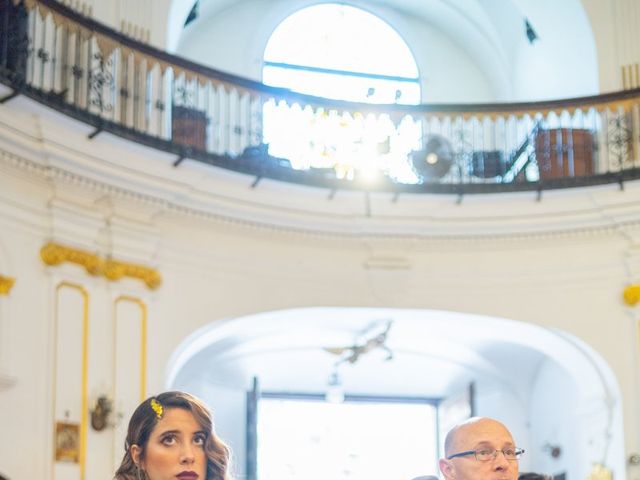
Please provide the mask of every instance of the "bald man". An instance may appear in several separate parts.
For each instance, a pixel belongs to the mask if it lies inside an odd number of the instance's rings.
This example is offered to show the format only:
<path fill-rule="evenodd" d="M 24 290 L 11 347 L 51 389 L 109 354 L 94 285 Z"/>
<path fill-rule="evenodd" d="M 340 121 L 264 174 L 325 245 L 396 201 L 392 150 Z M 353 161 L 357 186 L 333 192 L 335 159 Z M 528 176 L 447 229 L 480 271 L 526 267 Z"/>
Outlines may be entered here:
<path fill-rule="evenodd" d="M 518 480 L 518 459 L 524 451 L 517 448 L 510 432 L 503 424 L 493 419 L 485 417 L 474 417 L 456 426 L 450 430 L 445 439 L 445 457 L 439 460 L 440 469 L 446 480 Z"/>

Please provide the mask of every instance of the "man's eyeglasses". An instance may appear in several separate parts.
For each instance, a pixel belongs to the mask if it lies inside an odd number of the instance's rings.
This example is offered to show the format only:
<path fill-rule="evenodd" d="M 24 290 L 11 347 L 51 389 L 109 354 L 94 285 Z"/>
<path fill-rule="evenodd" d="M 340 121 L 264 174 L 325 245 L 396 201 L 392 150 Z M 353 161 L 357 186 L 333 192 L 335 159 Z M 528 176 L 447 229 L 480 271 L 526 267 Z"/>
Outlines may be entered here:
<path fill-rule="evenodd" d="M 498 452 L 502 452 L 505 458 L 510 461 L 518 460 L 524 452 L 524 449 L 516 448 L 512 448 L 510 449 L 497 450 L 495 449 L 491 450 L 489 449 L 473 450 L 456 453 L 447 457 L 447 459 L 452 459 L 458 457 L 462 457 L 472 455 L 479 461 L 487 461 L 494 460 L 497 456 Z"/>

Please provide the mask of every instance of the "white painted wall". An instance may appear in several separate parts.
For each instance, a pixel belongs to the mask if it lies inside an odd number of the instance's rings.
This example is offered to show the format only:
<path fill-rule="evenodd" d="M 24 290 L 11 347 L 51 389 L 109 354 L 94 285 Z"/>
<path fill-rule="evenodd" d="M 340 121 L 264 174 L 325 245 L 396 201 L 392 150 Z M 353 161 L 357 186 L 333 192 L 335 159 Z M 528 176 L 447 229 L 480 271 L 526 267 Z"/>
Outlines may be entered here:
<path fill-rule="evenodd" d="M 625 431 L 606 459 L 618 478 L 625 478 L 624 456 L 640 450 L 637 314 L 620 301 L 624 285 L 638 280 L 638 242 L 640 231 L 640 185 L 628 182 L 622 192 L 617 185 L 545 193 L 539 203 L 532 194 L 466 196 L 461 204 L 446 196 L 401 196 L 395 205 L 387 194 L 372 195 L 371 216 L 366 216 L 361 195 L 341 193 L 329 201 L 324 190 L 267 182 L 250 190 L 253 179 L 186 161 L 177 169 L 172 166 L 174 158 L 103 134 L 91 141 L 86 138 L 90 129 L 18 97 L 0 108 L 0 248 L 17 283 L 9 296 L 3 298 L 3 332 L 7 332 L 6 367 L 17 383 L 0 392 L 0 423 L 11 445 L 0 450 L 0 465 L 9 478 L 53 478 L 52 441 L 52 326 L 55 284 L 66 279 L 85 286 L 91 297 L 90 321 L 98 325 L 114 317 L 113 298 L 123 293 L 139 296 L 149 305 L 148 390 L 151 394 L 164 388 L 171 355 L 188 335 L 213 321 L 261 312 L 312 306 L 350 306 L 411 308 L 471 313 L 515 320 L 567 332 L 584 342 L 604 359 L 618 383 L 622 402 L 617 432 Z M 165 280 L 158 292 L 150 292 L 134 280 L 115 282 L 90 276 L 76 266 L 45 268 L 38 257 L 39 250 L 49 239 L 158 268 Z M 91 337 L 89 392 L 109 387 L 112 343 Z M 527 424 L 519 405 L 508 411 L 488 408 L 503 394 L 495 390 L 480 398 L 488 413 L 505 416 L 519 438 L 527 437 Z M 111 437 L 118 444 L 114 431 L 90 434 L 88 447 L 94 459 Z M 406 267 L 392 271 L 374 266 L 376 258 L 395 259 Z M 97 461 L 88 466 L 91 480 L 111 477 Z M 234 444 L 241 445 L 242 432 L 225 430 Z M 128 392 L 117 402 L 128 402 L 139 393 Z M 582 439 L 596 438 L 586 429 L 576 434 Z M 590 448 L 583 462 L 593 462 Z"/>
<path fill-rule="evenodd" d="M 516 0 L 521 9 L 522 15 L 517 21 L 520 28 L 520 35 L 515 36 L 516 51 L 513 62 L 513 71 L 514 99 L 526 101 L 576 97 L 594 95 L 599 92 L 598 71 L 598 59 L 596 55 L 596 46 L 588 16 L 579 0 L 568 0 L 564 2 Z M 529 43 L 524 34 L 524 16 L 528 18 L 539 38 L 533 44 Z"/>
<path fill-rule="evenodd" d="M 468 197 L 460 204 L 446 196 L 402 196 L 396 204 L 384 195 L 372 195 L 372 217 L 365 216 L 363 195 L 340 192 L 329 202 L 325 191 L 264 181 L 256 190 L 249 189 L 252 179 L 187 162 L 174 170 L 171 157 L 102 134 L 91 143 L 86 138 L 89 129 L 18 98 L 0 107 L 0 273 L 18 279 L 9 296 L 0 298 L 0 367 L 4 378 L 16 379 L 0 387 L 0 423 L 10 446 L 0 449 L 0 471 L 12 478 L 77 478 L 77 471 L 67 465 L 56 476 L 52 456 L 54 343 L 52 332 L 55 304 L 54 288 L 61 280 L 71 281 L 86 288 L 91 297 L 90 396 L 113 387 L 108 322 L 115 316 L 113 299 L 122 293 L 140 296 L 150 307 L 148 391 L 162 390 L 170 357 L 181 342 L 196 329 L 220 319 L 292 307 L 327 305 L 439 309 L 503 317 L 570 332 L 599 353 L 615 376 L 622 401 L 613 423 L 624 426 L 624 436 L 615 437 L 607 458 L 617 478 L 638 478 L 638 467 L 624 467 L 624 456 L 640 451 L 638 312 L 621 304 L 620 293 L 626 283 L 638 281 L 639 185 L 627 184 L 623 192 L 612 186 L 574 191 L 546 192 L 539 203 L 530 194 Z M 586 461 L 566 466 L 578 479 L 587 471 L 602 442 L 602 409 L 599 403 L 579 411 L 577 420 L 560 433 L 553 432 L 553 407 L 571 408 L 571 394 L 552 399 L 545 392 L 567 387 L 566 375 L 546 364 L 532 387 L 528 411 L 497 389 L 481 390 L 480 411 L 503 418 L 532 453 L 527 466 L 554 469 L 558 466 L 538 451 L 540 442 L 556 435 L 575 440 Z M 45 268 L 37 256 L 40 248 L 50 239 L 158 267 L 165 279 L 161 291 L 151 293 L 134 281 L 111 283 L 71 266 Z M 461 93 L 477 100 L 496 98 L 488 77 L 453 43 L 433 27 L 419 31 L 418 21 L 389 15 L 396 28 L 408 25 L 407 41 L 438 46 L 438 56 L 425 52 L 422 72 L 444 67 L 478 81 Z M 610 56 L 617 49 L 607 18 L 620 20 L 623 10 L 584 0 L 590 18 L 603 18 L 593 29 L 599 54 L 601 90 L 620 85 L 615 63 L 635 61 L 632 50 Z M 89 434 L 88 479 L 110 478 L 119 453 L 112 445 L 121 445 L 122 422 L 117 431 Z M 267 22 L 226 59 L 230 68 L 259 73 L 259 46 L 276 22 Z M 203 389 L 201 395 L 223 400 L 215 409 L 238 419 L 242 408 L 239 391 L 222 393 Z M 425 100 L 448 99 L 449 86 L 425 76 Z M 242 452 L 244 430 L 222 421 L 219 433 Z M 370 259 L 393 258 L 410 267 L 396 271 L 365 267 Z M 116 401 L 126 418 L 139 392 L 126 392 Z M 68 377 L 57 388 L 77 389 L 76 380 Z M 632 38 L 631 27 L 620 28 L 624 41 Z M 242 21 L 256 19 L 244 11 Z M 74 314 L 78 307 L 66 304 Z"/>
<path fill-rule="evenodd" d="M 540 369 L 532 387 L 532 395 L 530 403 L 530 413 L 531 423 L 537 426 L 532 436 L 531 447 L 527 453 L 540 471 L 555 475 L 566 471 L 567 478 L 586 478 L 590 465 L 568 464 L 567 459 L 575 458 L 580 449 L 584 447 L 578 440 L 579 423 L 582 419 L 578 415 L 577 383 L 578 379 L 573 378 L 556 365 L 547 361 Z M 556 445 L 561 447 L 562 451 L 561 456 L 555 459 L 545 449 L 545 445 Z"/>

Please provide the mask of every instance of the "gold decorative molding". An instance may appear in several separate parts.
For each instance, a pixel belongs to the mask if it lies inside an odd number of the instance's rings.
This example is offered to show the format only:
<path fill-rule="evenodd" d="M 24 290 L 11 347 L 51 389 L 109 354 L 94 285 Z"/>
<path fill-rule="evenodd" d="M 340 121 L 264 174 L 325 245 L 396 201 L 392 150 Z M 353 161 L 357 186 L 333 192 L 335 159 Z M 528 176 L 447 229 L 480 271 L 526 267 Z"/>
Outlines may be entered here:
<path fill-rule="evenodd" d="M 148 312 L 146 304 L 141 299 L 126 295 L 122 295 L 115 299 L 114 306 L 115 306 L 114 311 L 115 312 L 119 303 L 124 302 L 130 302 L 138 306 L 140 310 L 140 333 L 141 337 L 140 350 L 140 399 L 141 403 L 146 397 L 147 369 L 147 334 Z M 114 339 L 113 354 L 115 360 L 116 350 L 115 340 L 116 342 L 117 319 L 114 317 Z M 115 390 L 117 383 L 115 376 L 115 365 L 113 370 L 114 374 L 113 384 L 114 386 L 114 398 L 117 398 Z"/>
<path fill-rule="evenodd" d="M 126 277 L 137 279 L 142 281 L 151 289 L 155 289 L 159 287 L 162 282 L 161 274 L 156 270 L 142 265 L 129 263 L 109 258 L 105 259 L 96 254 L 50 242 L 41 248 L 40 254 L 41 258 L 46 265 L 55 266 L 65 262 L 73 263 L 83 267 L 89 274 L 94 276 L 101 275 L 111 281 L 116 281 Z"/>
<path fill-rule="evenodd" d="M 108 280 L 116 281 L 124 277 L 129 277 L 141 280 L 151 289 L 155 289 L 159 287 L 162 280 L 160 274 L 154 269 L 141 265 L 126 263 L 111 259 L 109 259 L 104 262 L 103 274 Z"/>
<path fill-rule="evenodd" d="M 40 254 L 41 258 L 46 265 L 55 266 L 65 262 L 73 263 L 83 267 L 91 275 L 100 275 L 103 269 L 103 262 L 97 254 L 64 246 L 50 242 L 41 248 Z"/>
<path fill-rule="evenodd" d="M 640 284 L 634 284 L 626 286 L 623 293 L 623 297 L 626 304 L 630 306 L 633 306 L 640 302 Z"/>
<path fill-rule="evenodd" d="M 10 292 L 15 282 L 15 278 L 7 277 L 0 275 L 0 295 L 8 295 Z"/>
<path fill-rule="evenodd" d="M 56 288 L 56 302 L 54 322 L 54 338 L 55 346 L 54 359 L 53 392 L 57 391 L 58 368 L 57 361 L 57 348 L 59 321 L 59 312 L 60 292 L 64 289 L 70 289 L 78 292 L 81 296 L 83 300 L 82 315 L 82 356 L 81 375 L 80 440 L 79 457 L 78 461 L 80 466 L 80 480 L 85 480 L 86 476 L 87 443 L 88 433 L 88 366 L 89 344 L 89 305 L 90 299 L 89 294 L 83 286 L 71 282 L 63 281 L 58 284 Z M 54 416 L 56 413 L 56 395 L 54 395 L 53 402 L 53 408 Z"/>

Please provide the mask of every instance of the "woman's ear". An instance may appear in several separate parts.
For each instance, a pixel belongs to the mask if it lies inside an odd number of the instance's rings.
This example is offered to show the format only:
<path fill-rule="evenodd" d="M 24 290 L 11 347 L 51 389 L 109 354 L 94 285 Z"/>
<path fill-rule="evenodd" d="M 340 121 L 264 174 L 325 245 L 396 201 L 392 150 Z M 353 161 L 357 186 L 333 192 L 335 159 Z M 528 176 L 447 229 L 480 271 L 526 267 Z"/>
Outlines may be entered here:
<path fill-rule="evenodd" d="M 142 450 L 137 444 L 133 444 L 132 446 L 131 444 L 130 451 L 131 457 L 133 461 L 136 466 L 140 466 L 140 458 Z"/>

